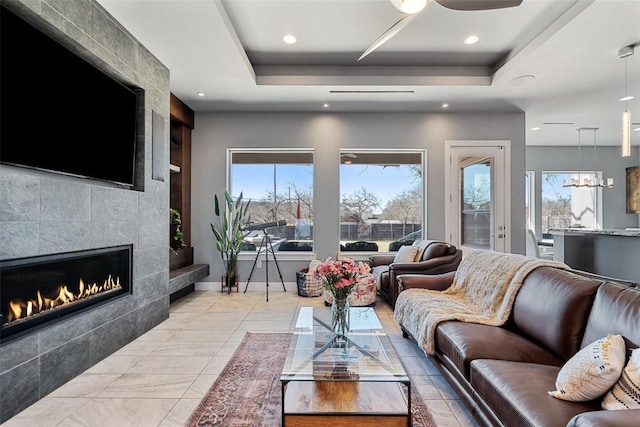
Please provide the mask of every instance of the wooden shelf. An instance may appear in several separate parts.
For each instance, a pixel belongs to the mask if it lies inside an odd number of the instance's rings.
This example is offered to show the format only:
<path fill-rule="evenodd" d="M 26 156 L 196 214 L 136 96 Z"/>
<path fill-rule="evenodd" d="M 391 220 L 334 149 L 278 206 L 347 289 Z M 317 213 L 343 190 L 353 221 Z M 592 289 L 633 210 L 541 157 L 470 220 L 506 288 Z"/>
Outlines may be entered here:
<path fill-rule="evenodd" d="M 170 157 L 169 161 L 170 177 L 170 207 L 180 212 L 182 221 L 181 230 L 188 249 L 191 245 L 190 237 L 191 233 L 191 133 L 194 126 L 194 111 L 171 93 L 170 100 Z M 176 264 L 175 255 L 172 255 L 170 270 L 183 267 L 187 264 L 193 264 L 193 255 L 189 260 Z M 169 241 L 171 245 L 172 239 L 170 231 Z"/>

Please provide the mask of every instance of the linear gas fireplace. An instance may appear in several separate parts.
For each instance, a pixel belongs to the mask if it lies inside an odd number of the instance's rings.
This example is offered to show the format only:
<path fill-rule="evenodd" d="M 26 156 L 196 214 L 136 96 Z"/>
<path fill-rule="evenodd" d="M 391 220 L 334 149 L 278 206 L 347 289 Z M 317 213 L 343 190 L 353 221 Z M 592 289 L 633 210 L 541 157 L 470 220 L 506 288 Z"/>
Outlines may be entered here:
<path fill-rule="evenodd" d="M 0 261 L 0 318 L 1 322 L 0 339 L 19 336 L 73 314 L 106 302 L 118 296 L 132 292 L 132 245 L 120 246 Z"/>

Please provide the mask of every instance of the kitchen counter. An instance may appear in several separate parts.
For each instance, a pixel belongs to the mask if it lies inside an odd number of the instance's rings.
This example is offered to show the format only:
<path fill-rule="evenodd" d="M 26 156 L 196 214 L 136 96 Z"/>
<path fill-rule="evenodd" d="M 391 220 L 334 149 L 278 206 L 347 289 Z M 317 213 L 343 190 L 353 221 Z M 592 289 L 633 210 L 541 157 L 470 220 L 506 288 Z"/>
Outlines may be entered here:
<path fill-rule="evenodd" d="M 554 239 L 554 260 L 561 261 L 573 268 L 601 275 L 632 281 L 640 283 L 640 228 L 624 229 L 610 229 L 596 230 L 575 228 L 577 229 L 567 229 L 549 230 Z"/>

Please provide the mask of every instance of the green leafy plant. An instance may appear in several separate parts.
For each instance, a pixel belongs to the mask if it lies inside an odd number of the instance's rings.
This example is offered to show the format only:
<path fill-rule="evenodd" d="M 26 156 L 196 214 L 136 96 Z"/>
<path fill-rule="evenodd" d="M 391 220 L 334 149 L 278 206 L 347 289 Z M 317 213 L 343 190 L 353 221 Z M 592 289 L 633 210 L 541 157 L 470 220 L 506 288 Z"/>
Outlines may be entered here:
<path fill-rule="evenodd" d="M 223 201 L 222 204 L 216 194 L 214 198 L 214 213 L 217 218 L 217 224 L 211 223 L 211 229 L 216 240 L 216 248 L 220 254 L 225 267 L 225 274 L 228 280 L 235 279 L 237 272 L 237 267 L 238 255 L 241 249 L 243 240 L 250 233 L 244 231 L 244 227 L 248 224 L 250 217 L 248 210 L 250 200 L 244 202 L 242 191 L 238 198 L 234 201 L 230 193 L 225 188 Z M 225 209 L 221 212 L 221 203 Z"/>
<path fill-rule="evenodd" d="M 178 254 L 178 250 L 187 246 L 184 240 L 184 236 L 181 230 L 181 215 L 179 211 L 170 207 L 169 213 L 170 217 L 170 223 L 173 229 L 174 229 L 172 238 L 174 242 L 170 245 L 170 249 L 173 254 L 176 255 Z"/>

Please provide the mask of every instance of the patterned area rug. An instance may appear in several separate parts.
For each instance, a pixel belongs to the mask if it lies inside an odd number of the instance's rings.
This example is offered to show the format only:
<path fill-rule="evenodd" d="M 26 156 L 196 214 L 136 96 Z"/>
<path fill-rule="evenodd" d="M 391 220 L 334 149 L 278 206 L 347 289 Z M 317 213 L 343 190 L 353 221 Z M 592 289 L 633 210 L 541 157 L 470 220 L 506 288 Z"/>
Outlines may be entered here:
<path fill-rule="evenodd" d="M 285 360 L 291 334 L 247 333 L 236 352 L 190 418 L 187 423 L 187 427 L 196 427 L 212 426 L 255 427 L 259 426 L 270 427 L 281 425 L 281 385 L 279 379 L 280 373 Z M 413 427 L 431 427 L 435 425 L 417 393 L 413 387 L 412 397 Z"/>

